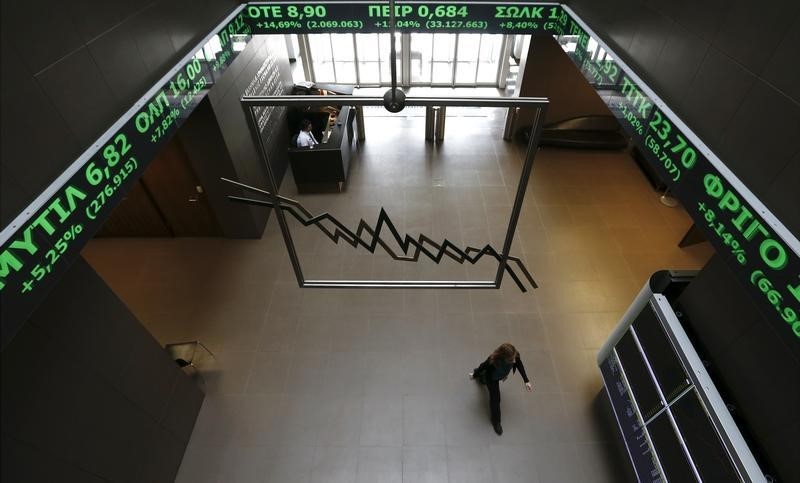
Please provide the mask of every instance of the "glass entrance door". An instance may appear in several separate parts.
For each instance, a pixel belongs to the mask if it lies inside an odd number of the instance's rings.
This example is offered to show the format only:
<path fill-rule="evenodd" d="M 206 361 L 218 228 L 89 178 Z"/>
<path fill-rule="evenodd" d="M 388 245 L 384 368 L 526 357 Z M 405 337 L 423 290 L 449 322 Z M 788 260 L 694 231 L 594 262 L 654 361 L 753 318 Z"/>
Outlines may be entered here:
<path fill-rule="evenodd" d="M 477 34 L 456 34 L 396 33 L 397 67 L 397 77 L 399 85 L 460 86 L 498 86 L 502 64 L 506 43 L 503 35 Z M 390 62 L 390 34 L 309 34 L 307 43 L 313 75 L 312 80 L 319 83 L 337 83 L 364 86 L 391 85 Z"/>

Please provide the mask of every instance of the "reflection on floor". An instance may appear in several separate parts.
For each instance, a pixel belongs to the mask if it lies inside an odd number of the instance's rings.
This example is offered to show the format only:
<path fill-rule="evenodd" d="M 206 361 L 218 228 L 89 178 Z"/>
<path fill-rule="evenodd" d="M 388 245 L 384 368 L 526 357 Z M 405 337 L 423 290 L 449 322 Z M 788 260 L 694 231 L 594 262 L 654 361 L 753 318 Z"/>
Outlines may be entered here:
<path fill-rule="evenodd" d="M 181 482 L 534 482 L 621 481 L 625 462 L 604 414 L 599 373 L 594 361 L 598 347 L 649 275 L 660 268 L 691 269 L 701 267 L 711 253 L 707 243 L 681 251 L 676 244 L 691 223 L 682 210 L 663 207 L 630 158 L 623 153 L 543 150 L 537 156 L 512 253 L 523 257 L 541 288 L 523 295 L 507 277 L 501 291 L 298 290 L 276 222 L 271 221 L 262 240 L 182 239 L 169 240 L 111 239 L 93 241 L 83 253 L 161 343 L 199 339 L 217 355 L 214 367 L 207 369 L 207 396 L 177 478 Z M 367 117 L 367 137 L 352 165 L 350 180 L 342 194 L 298 195 L 289 174 L 281 194 L 298 198 L 314 212 L 327 210 L 354 224 L 361 217 L 372 222 L 383 205 L 403 230 L 466 243 L 492 243 L 500 247 L 521 166 L 521 147 L 502 141 L 503 111 L 448 110 L 446 141 L 436 148 L 424 143 L 424 118 L 409 110 L 398 117 Z M 440 266 L 392 262 L 379 250 L 374 256 L 347 246 L 335 246 L 318 232 L 292 225 L 306 276 L 325 278 L 483 278 L 492 266 L 465 267 L 445 260 Z M 502 384 L 503 437 L 495 436 L 489 423 L 485 392 L 465 377 L 494 347 L 507 340 L 517 345 L 534 383 L 534 392 L 526 393 L 518 375 Z"/>

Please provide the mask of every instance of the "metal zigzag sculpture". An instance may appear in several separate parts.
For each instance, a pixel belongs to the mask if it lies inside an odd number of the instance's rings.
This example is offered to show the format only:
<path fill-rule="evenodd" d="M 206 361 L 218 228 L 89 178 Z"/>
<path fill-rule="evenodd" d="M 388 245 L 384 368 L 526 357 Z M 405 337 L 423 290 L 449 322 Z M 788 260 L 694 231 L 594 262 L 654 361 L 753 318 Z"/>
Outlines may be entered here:
<path fill-rule="evenodd" d="M 474 265 L 485 255 L 489 255 L 501 263 L 503 256 L 489 244 L 482 248 L 467 247 L 464 251 L 445 238 L 440 245 L 422 233 L 416 240 L 410 235 L 401 236 L 385 210 L 381 209 L 374 229 L 368 223 L 361 219 L 355 233 L 327 212 L 317 215 L 311 213 L 297 201 L 278 195 L 281 210 L 289 213 L 305 227 L 314 225 L 336 244 L 342 239 L 355 248 L 362 246 L 373 254 L 379 244 L 394 260 L 402 261 L 417 262 L 421 253 L 438 264 L 445 255 L 462 265 L 466 260 Z M 274 202 L 229 195 L 227 199 L 242 203 L 273 208 Z M 539 288 L 532 276 L 519 258 L 508 256 L 506 261 L 513 262 L 526 278 L 533 288 Z M 403 255 L 399 255 L 379 236 L 384 226 L 390 231 L 393 239 L 402 250 Z M 272 197 L 270 192 L 222 177 L 222 180 L 249 191 Z M 528 291 L 512 267 L 506 262 L 505 269 L 523 293 Z M 321 222 L 327 220 L 337 227 L 332 231 Z M 366 240 L 361 235 L 366 232 L 370 238 Z M 414 247 L 413 253 L 409 254 L 410 246 Z M 433 250 L 426 249 L 425 244 L 431 246 Z"/>

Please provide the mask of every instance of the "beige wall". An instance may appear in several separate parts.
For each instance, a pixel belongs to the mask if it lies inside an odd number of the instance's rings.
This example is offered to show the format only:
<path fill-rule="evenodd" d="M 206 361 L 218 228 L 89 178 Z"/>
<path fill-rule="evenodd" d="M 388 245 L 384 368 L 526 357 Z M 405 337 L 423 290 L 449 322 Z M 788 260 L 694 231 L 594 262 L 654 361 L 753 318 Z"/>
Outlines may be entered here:
<path fill-rule="evenodd" d="M 610 111 L 555 40 L 548 36 L 536 36 L 531 39 L 527 58 L 524 63 L 524 71 L 519 82 L 519 96 L 549 97 L 550 103 L 545 120 L 546 124 L 584 115 L 611 115 Z M 530 110 L 522 110 L 517 125 L 518 127 L 530 125 L 532 121 L 532 114 Z"/>

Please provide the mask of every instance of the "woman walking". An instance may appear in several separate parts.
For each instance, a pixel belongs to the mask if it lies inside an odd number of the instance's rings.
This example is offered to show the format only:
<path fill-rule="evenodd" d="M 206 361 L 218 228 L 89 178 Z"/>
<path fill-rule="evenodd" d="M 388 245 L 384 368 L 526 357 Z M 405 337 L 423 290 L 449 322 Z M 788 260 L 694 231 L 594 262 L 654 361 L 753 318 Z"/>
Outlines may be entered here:
<path fill-rule="evenodd" d="M 501 424 L 499 381 L 506 380 L 510 372 L 518 370 L 524 381 L 527 391 L 531 391 L 532 387 L 521 360 L 519 353 L 511 343 L 504 343 L 499 346 L 480 366 L 469 373 L 469 377 L 485 385 L 488 391 L 491 421 L 495 431 L 498 435 L 502 435 L 503 431 Z"/>

